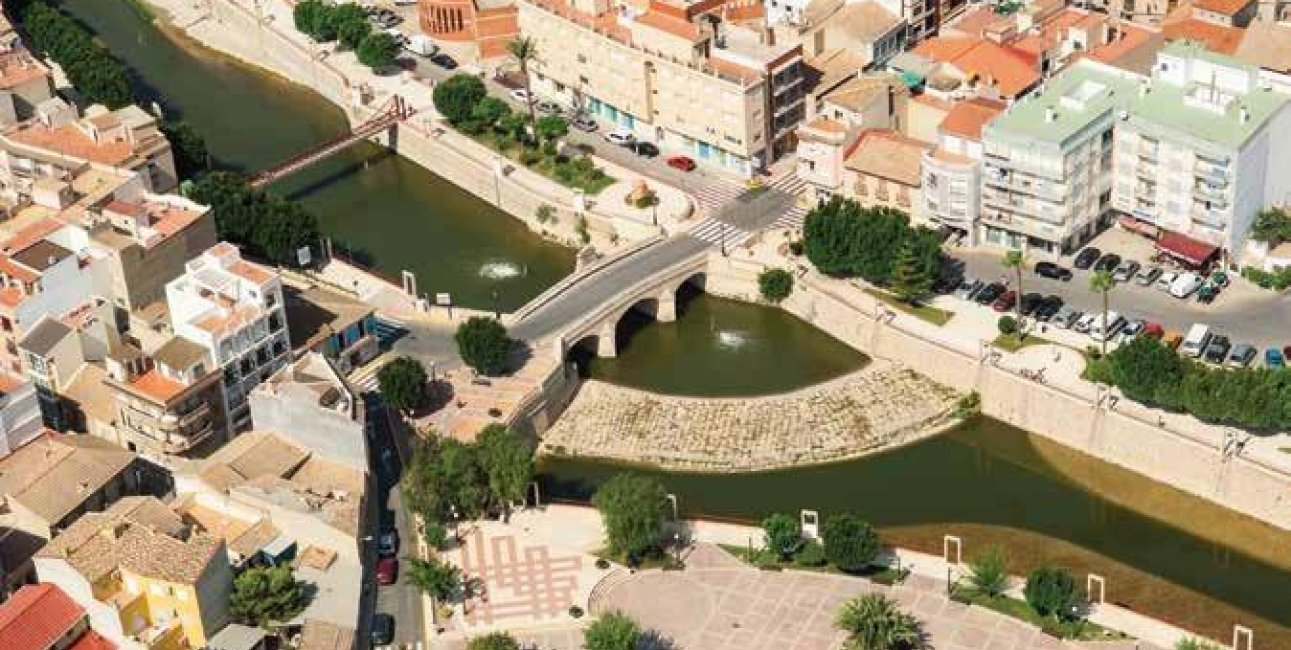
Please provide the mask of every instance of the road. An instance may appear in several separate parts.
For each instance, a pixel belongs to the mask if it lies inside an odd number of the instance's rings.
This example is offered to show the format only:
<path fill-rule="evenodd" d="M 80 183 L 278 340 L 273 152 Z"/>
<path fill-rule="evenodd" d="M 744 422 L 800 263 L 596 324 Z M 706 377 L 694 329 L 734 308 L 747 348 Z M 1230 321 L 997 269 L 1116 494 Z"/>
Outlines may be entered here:
<path fill-rule="evenodd" d="M 420 590 L 408 583 L 405 554 L 411 553 L 416 539 L 411 517 L 404 506 L 398 482 L 403 465 L 402 461 L 409 452 L 407 437 L 397 433 L 391 421 L 392 415 L 376 393 L 366 393 L 365 399 L 370 427 L 373 468 L 377 478 L 378 498 L 380 505 L 378 531 L 394 528 L 399 532 L 401 565 L 397 584 L 388 586 L 377 586 L 376 611 L 392 615 L 395 621 L 395 635 L 392 644 L 395 648 L 407 643 L 411 648 L 424 641 L 422 634 L 424 617 Z"/>
<path fill-rule="evenodd" d="M 1236 343 L 1248 343 L 1263 348 L 1291 344 L 1291 333 L 1286 326 L 1291 320 L 1291 297 L 1256 289 L 1250 286 L 1232 287 L 1224 292 L 1210 305 L 1199 304 L 1195 299 L 1180 300 L 1154 288 L 1142 287 L 1130 283 L 1117 285 L 1110 295 L 1110 308 L 1130 318 L 1140 318 L 1161 324 L 1170 329 L 1186 331 L 1192 323 L 1205 323 L 1218 332 L 1226 334 Z M 1023 279 L 1024 291 L 1059 296 L 1068 304 L 1085 311 L 1101 310 L 1101 297 L 1089 290 L 1090 271 L 1073 270 L 1074 278 L 1069 282 L 1046 279 L 1025 271 Z M 1006 274 L 1000 263 L 1001 253 L 983 250 L 951 250 L 952 256 L 964 262 L 966 276 L 996 282 Z M 1063 259 L 1062 263 L 1070 268 L 1070 259 Z"/>

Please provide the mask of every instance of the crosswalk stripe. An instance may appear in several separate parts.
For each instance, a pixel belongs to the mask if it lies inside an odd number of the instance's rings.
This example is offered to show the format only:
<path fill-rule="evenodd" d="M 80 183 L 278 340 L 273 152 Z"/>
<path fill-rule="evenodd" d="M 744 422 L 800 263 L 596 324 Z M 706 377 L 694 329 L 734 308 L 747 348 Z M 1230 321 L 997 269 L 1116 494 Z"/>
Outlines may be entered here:
<path fill-rule="evenodd" d="M 690 235 L 711 244 L 718 244 L 724 241 L 727 247 L 735 246 L 747 239 L 752 233 L 711 218 L 698 223 L 696 227 L 689 231 Z"/>

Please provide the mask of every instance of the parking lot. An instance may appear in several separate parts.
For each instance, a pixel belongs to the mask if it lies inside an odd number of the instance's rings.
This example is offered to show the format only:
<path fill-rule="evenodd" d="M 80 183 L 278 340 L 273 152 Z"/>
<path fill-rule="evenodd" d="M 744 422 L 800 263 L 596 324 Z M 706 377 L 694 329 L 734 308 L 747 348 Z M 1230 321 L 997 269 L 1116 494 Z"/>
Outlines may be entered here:
<path fill-rule="evenodd" d="M 1109 295 L 1109 308 L 1130 319 L 1142 319 L 1182 333 L 1195 323 L 1207 324 L 1214 332 L 1226 335 L 1234 344 L 1249 343 L 1261 350 L 1272 347 L 1280 348 L 1291 343 L 1291 333 L 1284 324 L 1291 321 L 1291 300 L 1280 294 L 1263 290 L 1230 273 L 1231 283 L 1209 304 L 1199 303 L 1194 296 L 1184 299 L 1175 298 L 1155 286 L 1145 287 L 1132 282 L 1118 283 Z M 1065 281 L 1040 277 L 1030 270 L 1036 260 L 1028 260 L 1028 270 L 1023 273 L 1023 292 L 1057 296 L 1076 309 L 1088 312 L 1101 310 L 1102 296 L 1090 289 L 1091 270 L 1074 269 L 1074 256 L 1065 256 L 1057 262 L 1072 271 L 1072 279 Z M 1009 281 L 1011 289 L 1016 289 L 1015 273 L 1001 265 L 1002 250 L 990 248 L 952 249 L 951 255 L 964 263 L 964 275 L 988 282 Z M 1114 252 L 1123 258 L 1148 263 L 1154 251 L 1150 241 L 1114 228 L 1099 235 L 1089 244 L 1105 252 Z M 1086 339 L 1090 345 L 1097 342 Z"/>

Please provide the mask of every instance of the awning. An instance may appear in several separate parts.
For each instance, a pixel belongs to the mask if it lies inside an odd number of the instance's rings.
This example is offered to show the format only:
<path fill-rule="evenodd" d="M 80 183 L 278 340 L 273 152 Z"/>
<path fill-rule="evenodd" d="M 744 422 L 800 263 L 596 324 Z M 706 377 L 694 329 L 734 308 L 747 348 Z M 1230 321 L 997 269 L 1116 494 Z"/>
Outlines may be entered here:
<path fill-rule="evenodd" d="M 924 83 L 925 79 L 924 75 L 920 74 L 916 72 L 907 70 L 900 72 L 899 79 L 902 84 L 908 88 L 913 89 L 918 87 Z"/>
<path fill-rule="evenodd" d="M 1155 238 L 1159 235 L 1160 229 L 1156 226 L 1150 223 L 1145 222 L 1131 216 L 1122 214 L 1118 218 L 1119 225 L 1127 230 L 1141 234 L 1148 237 Z"/>
<path fill-rule="evenodd" d="M 1192 266 L 1197 267 L 1203 266 L 1217 254 L 1218 247 L 1192 238 L 1176 232 L 1164 231 L 1156 245 L 1158 249 Z"/>

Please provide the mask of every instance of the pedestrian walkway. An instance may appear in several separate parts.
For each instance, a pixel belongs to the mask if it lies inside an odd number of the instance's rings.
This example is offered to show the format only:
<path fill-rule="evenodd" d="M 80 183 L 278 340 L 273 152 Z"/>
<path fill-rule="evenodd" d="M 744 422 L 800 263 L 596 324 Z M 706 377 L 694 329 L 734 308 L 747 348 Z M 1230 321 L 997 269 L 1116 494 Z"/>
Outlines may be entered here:
<path fill-rule="evenodd" d="M 773 229 L 786 229 L 798 231 L 804 227 L 806 214 L 810 211 L 803 203 L 804 199 L 802 195 L 806 188 L 806 182 L 797 176 L 795 172 L 791 171 L 771 182 L 768 187 L 795 196 L 795 205 L 775 220 L 771 227 Z"/>
<path fill-rule="evenodd" d="M 710 244 L 717 245 L 724 245 L 727 249 L 737 246 L 751 236 L 749 232 L 713 218 L 708 218 L 698 223 L 688 234 Z"/>
<path fill-rule="evenodd" d="M 702 187 L 695 192 L 695 197 L 701 210 L 710 215 L 718 212 L 724 206 L 734 201 L 745 192 L 745 188 L 734 184 L 723 182 L 714 182 Z"/>

